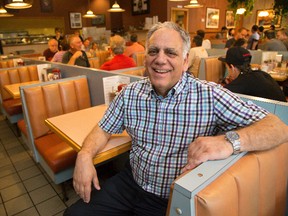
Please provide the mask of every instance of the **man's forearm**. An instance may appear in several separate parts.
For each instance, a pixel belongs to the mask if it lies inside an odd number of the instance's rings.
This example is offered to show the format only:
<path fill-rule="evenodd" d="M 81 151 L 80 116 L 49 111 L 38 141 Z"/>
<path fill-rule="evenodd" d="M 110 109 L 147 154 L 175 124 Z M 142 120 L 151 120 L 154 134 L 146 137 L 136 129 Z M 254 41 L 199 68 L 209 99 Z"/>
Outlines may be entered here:
<path fill-rule="evenodd" d="M 81 151 L 80 150 L 79 154 L 89 154 L 92 158 L 100 151 L 104 148 L 108 141 L 111 135 L 103 130 L 97 125 L 96 125 L 88 135 L 85 139 L 83 143 Z"/>
<path fill-rule="evenodd" d="M 240 137 L 241 147 L 241 151 L 245 151 L 264 150 L 272 148 L 277 146 L 283 143 L 288 142 L 288 126 L 284 123 L 276 116 L 272 114 L 268 114 L 265 118 L 245 128 L 238 130 Z"/>

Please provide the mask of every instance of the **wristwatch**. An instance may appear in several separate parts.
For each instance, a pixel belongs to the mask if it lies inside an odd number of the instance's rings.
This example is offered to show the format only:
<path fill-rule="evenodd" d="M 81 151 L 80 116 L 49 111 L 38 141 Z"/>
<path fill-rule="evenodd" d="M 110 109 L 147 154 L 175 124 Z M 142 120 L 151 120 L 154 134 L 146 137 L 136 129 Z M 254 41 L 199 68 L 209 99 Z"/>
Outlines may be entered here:
<path fill-rule="evenodd" d="M 240 153 L 241 144 L 240 141 L 240 137 L 238 133 L 234 131 L 230 131 L 225 133 L 225 139 L 229 142 L 230 142 L 233 148 L 233 154 L 237 154 Z"/>

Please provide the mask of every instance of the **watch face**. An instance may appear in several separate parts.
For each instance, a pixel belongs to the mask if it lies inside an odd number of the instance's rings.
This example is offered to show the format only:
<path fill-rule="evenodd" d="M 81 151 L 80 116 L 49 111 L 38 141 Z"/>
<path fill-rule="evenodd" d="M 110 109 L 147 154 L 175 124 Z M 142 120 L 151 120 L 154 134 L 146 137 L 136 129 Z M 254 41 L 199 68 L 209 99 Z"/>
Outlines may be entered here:
<path fill-rule="evenodd" d="M 230 131 L 226 133 L 227 138 L 230 140 L 238 140 L 240 138 L 238 134 L 239 133 L 237 133 L 233 131 Z"/>

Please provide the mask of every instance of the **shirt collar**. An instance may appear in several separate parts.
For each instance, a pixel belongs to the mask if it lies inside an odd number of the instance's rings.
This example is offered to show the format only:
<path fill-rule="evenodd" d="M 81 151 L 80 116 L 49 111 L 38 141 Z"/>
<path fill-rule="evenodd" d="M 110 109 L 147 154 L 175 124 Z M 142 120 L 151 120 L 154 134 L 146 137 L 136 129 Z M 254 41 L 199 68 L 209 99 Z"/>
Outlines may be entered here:
<path fill-rule="evenodd" d="M 182 75 L 182 76 L 176 85 L 170 89 L 170 90 L 167 95 L 166 98 L 175 97 L 183 91 L 186 83 L 187 83 L 189 75 L 188 73 L 184 72 Z M 154 89 L 151 82 L 149 78 L 148 77 L 147 82 L 149 86 L 150 94 L 151 96 L 156 98 L 163 99 L 163 97 L 158 95 Z"/>

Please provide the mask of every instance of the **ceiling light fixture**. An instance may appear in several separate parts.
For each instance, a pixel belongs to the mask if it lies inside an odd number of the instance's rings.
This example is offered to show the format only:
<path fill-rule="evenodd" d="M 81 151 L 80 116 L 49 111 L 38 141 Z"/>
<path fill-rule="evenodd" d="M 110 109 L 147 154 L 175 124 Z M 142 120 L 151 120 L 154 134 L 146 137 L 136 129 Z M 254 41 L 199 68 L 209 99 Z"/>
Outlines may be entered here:
<path fill-rule="evenodd" d="M 112 6 L 112 8 L 107 11 L 110 12 L 124 12 L 125 10 L 121 8 L 120 7 L 120 6 L 117 2 L 116 0 L 115 2 Z"/>
<path fill-rule="evenodd" d="M 237 14 L 241 15 L 245 13 L 246 9 L 244 8 L 238 8 L 236 12 L 236 14 Z"/>
<path fill-rule="evenodd" d="M 32 6 L 32 4 L 26 3 L 22 0 L 12 0 L 12 2 L 5 5 L 6 8 L 13 9 L 24 9 L 31 8 Z"/>
<path fill-rule="evenodd" d="M 11 17 L 15 15 L 13 14 L 11 14 L 6 11 L 6 9 L 1 6 L 0 9 L 0 17 Z"/>
<path fill-rule="evenodd" d="M 93 18 L 97 17 L 93 12 L 92 10 L 88 10 L 84 16 L 83 14 L 83 18 Z"/>
<path fill-rule="evenodd" d="M 93 18 L 97 17 L 93 12 L 93 11 L 89 9 L 90 7 L 90 0 L 88 0 L 88 10 L 84 16 L 83 14 L 83 18 Z"/>
<path fill-rule="evenodd" d="M 197 0 L 191 0 L 189 4 L 184 6 L 184 8 L 200 8 L 204 6 L 202 5 L 200 5 Z"/>
<path fill-rule="evenodd" d="M 269 16 L 269 12 L 265 10 L 266 11 L 260 11 L 258 15 L 258 17 L 265 17 Z"/>

